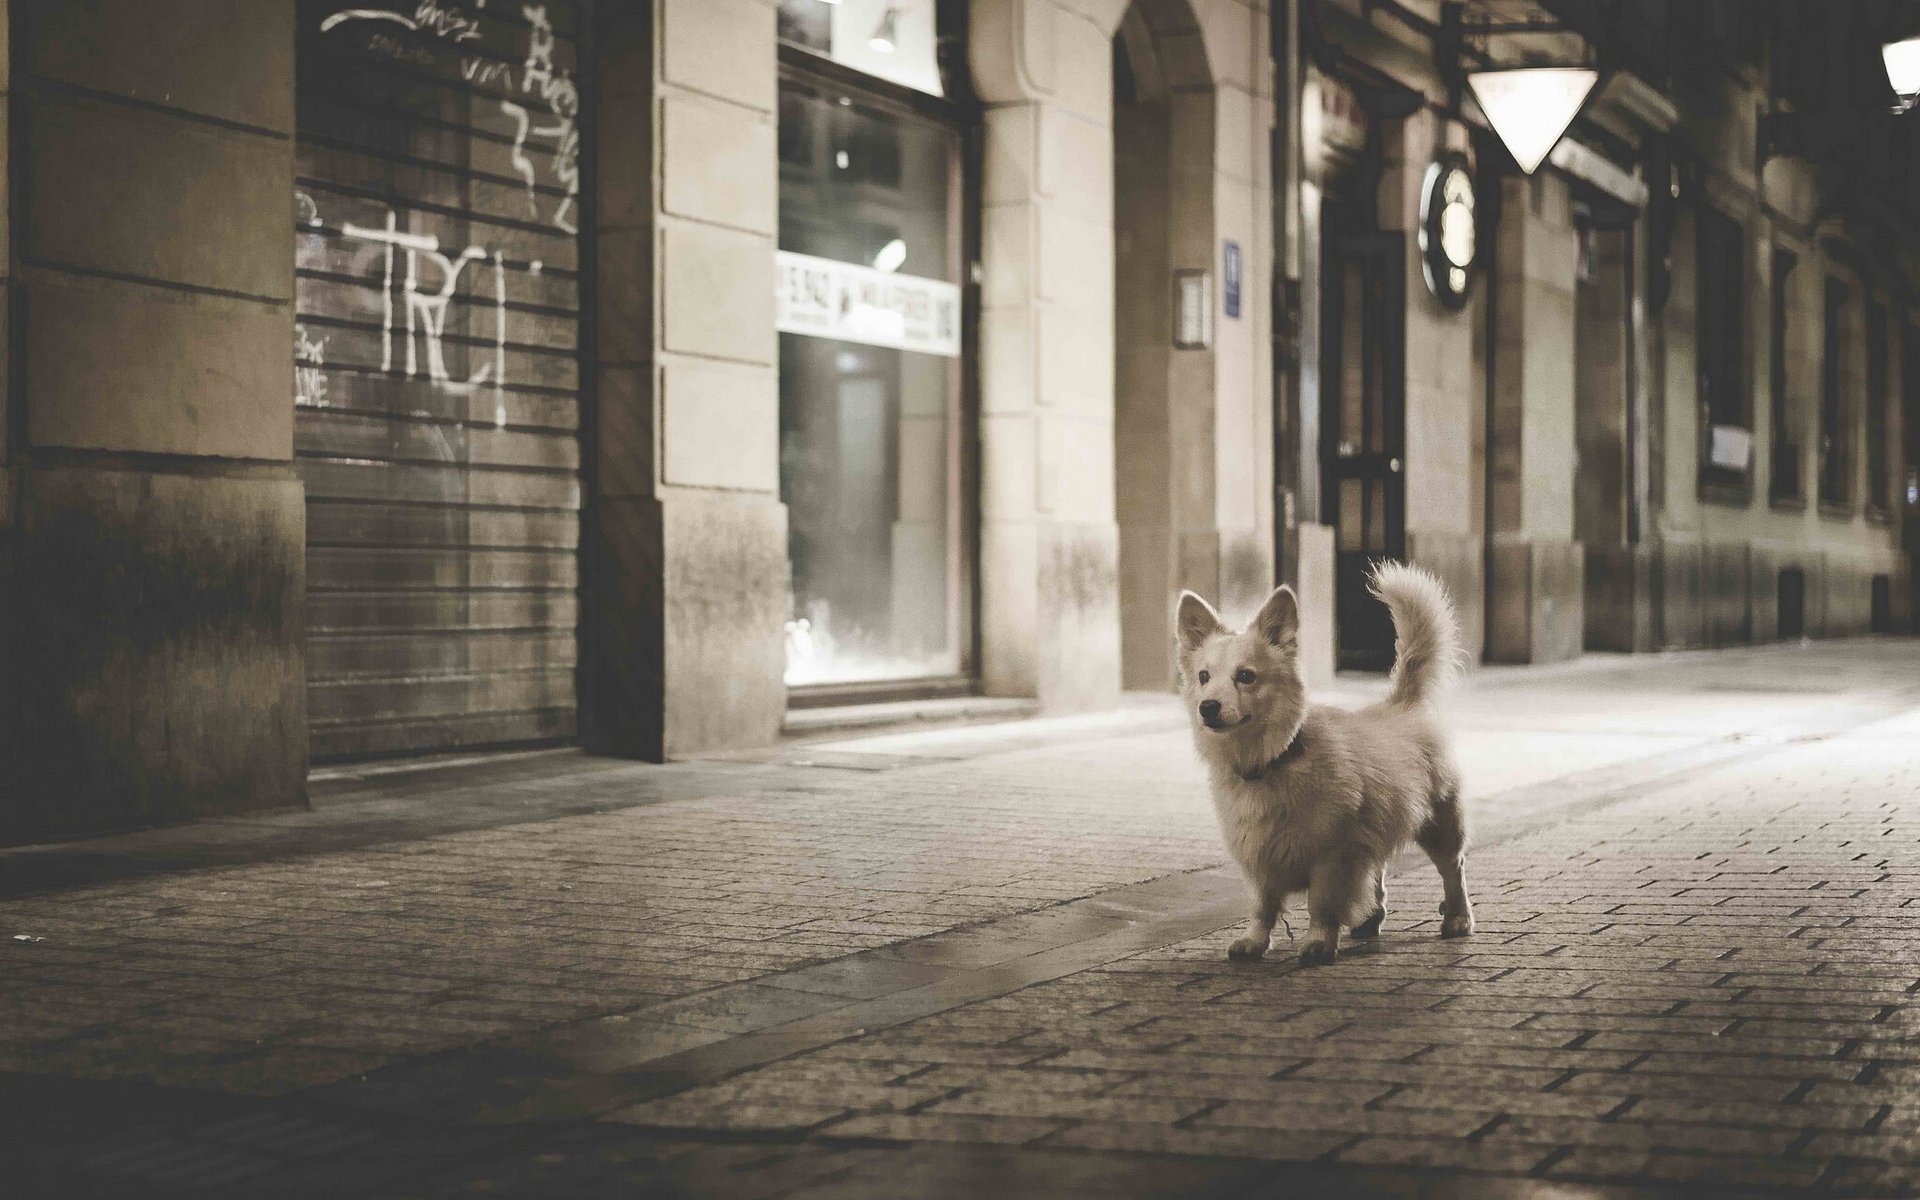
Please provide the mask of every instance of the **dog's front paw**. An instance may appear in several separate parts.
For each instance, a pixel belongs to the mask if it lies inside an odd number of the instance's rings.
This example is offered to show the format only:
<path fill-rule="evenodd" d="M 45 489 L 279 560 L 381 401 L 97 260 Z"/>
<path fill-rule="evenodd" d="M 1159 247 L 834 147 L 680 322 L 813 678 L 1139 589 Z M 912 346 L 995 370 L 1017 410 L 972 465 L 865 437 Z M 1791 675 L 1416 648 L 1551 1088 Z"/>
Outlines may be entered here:
<path fill-rule="evenodd" d="M 1335 951 L 1325 940 L 1315 939 L 1306 943 L 1299 955 L 1298 961 L 1303 966 L 1313 966 L 1333 963 L 1335 956 Z"/>
<path fill-rule="evenodd" d="M 1233 942 L 1228 949 L 1228 958 L 1237 961 L 1257 961 L 1264 956 L 1268 948 L 1268 939 L 1257 939 L 1249 937 L 1243 937 Z"/>
<path fill-rule="evenodd" d="M 1459 938 L 1472 934 L 1474 930 L 1474 922 L 1471 912 L 1448 915 L 1443 917 L 1440 936 L 1445 939 Z"/>
<path fill-rule="evenodd" d="M 1361 924 L 1352 928 L 1349 935 L 1354 939 L 1363 940 L 1375 938 L 1379 933 L 1386 914 L 1384 908 L 1377 908 L 1371 916 Z"/>

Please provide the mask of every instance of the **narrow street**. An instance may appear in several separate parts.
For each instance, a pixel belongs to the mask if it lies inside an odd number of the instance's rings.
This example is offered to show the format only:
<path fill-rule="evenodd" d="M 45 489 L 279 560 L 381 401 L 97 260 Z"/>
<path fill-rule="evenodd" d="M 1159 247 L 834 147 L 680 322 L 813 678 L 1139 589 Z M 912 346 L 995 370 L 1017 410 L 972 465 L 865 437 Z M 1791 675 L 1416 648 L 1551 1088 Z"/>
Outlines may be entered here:
<path fill-rule="evenodd" d="M 1258 965 L 1225 961 L 1242 914 L 1176 700 L 1138 695 L 1110 714 L 877 735 L 654 767 L 556 752 L 316 777 L 313 808 L 0 853 L 0 1117 L 9 1196 L 1179 1196 L 1213 1194 L 1523 1196 L 1769 1194 L 1911 1195 L 1920 1188 L 1920 794 L 1920 644 L 1858 640 L 1476 672 L 1453 707 L 1472 803 L 1477 934 L 1466 942 L 1437 939 L 1437 879 L 1416 854 L 1394 873 L 1384 934 L 1322 970 L 1295 967 L 1283 941 Z M 1380 682 L 1352 676 L 1325 698 L 1361 704 Z"/>

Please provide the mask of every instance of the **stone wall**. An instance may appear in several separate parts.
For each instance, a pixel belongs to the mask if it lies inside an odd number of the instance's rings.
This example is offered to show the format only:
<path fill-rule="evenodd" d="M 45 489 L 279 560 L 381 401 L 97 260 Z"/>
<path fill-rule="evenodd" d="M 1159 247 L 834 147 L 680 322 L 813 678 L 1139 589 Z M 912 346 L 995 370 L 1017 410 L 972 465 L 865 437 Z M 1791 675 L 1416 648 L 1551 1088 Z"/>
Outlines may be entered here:
<path fill-rule="evenodd" d="M 306 745 L 302 636 L 305 513 L 292 462 L 292 245 L 293 5 L 285 0 L 206 0 L 190 5 L 139 0 L 31 0 L 12 6 L 15 77 L 8 111 L 22 190 L 8 197 L 19 260 L 7 272 L 15 391 L 6 401 L 11 569 L 3 578 L 8 681 L 0 839 L 19 840 L 303 803 Z"/>

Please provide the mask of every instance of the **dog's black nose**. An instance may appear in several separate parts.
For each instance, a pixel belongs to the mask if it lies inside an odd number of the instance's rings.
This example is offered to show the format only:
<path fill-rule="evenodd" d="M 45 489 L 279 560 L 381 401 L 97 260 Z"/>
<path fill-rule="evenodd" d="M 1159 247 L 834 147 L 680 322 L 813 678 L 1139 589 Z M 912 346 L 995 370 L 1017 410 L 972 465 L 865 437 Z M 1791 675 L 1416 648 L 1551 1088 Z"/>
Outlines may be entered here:
<path fill-rule="evenodd" d="M 1200 702 L 1198 710 L 1203 720 L 1213 721 L 1220 715 L 1221 703 L 1217 700 L 1208 699 Z"/>

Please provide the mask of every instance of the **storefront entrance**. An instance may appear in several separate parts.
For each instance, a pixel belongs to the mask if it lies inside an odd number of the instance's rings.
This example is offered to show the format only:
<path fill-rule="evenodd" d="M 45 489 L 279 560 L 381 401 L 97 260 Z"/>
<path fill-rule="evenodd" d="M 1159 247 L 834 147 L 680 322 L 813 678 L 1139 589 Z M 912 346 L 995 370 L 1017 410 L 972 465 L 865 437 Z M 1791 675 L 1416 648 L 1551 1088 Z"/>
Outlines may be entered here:
<path fill-rule="evenodd" d="M 1342 669 L 1385 670 L 1393 663 L 1394 635 L 1387 609 L 1369 593 L 1368 574 L 1374 562 L 1405 556 L 1405 314 L 1406 244 L 1402 234 L 1354 230 L 1334 205 L 1327 206 L 1323 248 L 1321 316 L 1321 427 L 1323 510 L 1335 533 L 1336 607 L 1338 664 Z"/>
<path fill-rule="evenodd" d="M 576 722 L 577 549 L 579 542 L 581 111 L 575 3 L 550 1 L 475 16 L 454 33 L 413 20 L 413 5 L 344 9 L 336 4 L 299 4 L 295 243 L 295 448 L 307 499 L 307 665 L 311 752 L 314 760 L 572 739 Z"/>
<path fill-rule="evenodd" d="M 964 405 L 972 339 L 962 283 L 967 250 L 969 109 L 950 95 L 935 58 L 936 7 L 932 2 L 875 8 L 791 0 L 781 8 L 779 284 L 781 495 L 788 508 L 791 585 L 786 679 L 796 704 L 843 698 L 851 691 L 952 690 L 971 673 L 971 556 L 962 506 Z M 884 21 L 894 48 L 879 58 L 867 33 Z"/>

